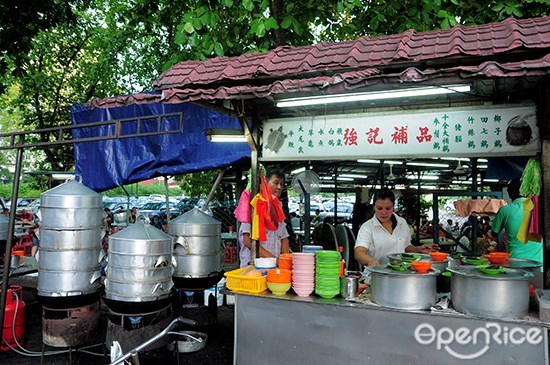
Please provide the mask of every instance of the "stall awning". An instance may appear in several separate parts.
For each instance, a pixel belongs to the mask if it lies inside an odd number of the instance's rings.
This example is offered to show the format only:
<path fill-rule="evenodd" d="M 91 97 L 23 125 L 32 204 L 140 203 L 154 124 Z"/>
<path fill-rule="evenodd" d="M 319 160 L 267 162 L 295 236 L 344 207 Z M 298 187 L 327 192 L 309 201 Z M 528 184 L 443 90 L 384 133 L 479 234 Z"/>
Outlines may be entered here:
<path fill-rule="evenodd" d="M 206 128 L 241 129 L 238 119 L 192 103 L 173 104 L 152 103 L 148 104 L 106 108 L 95 108 L 85 105 L 73 105 L 71 108 L 73 124 L 82 124 L 105 121 L 149 116 L 153 118 L 158 115 L 179 113 L 183 114 L 183 133 L 116 139 L 94 142 L 78 143 L 74 145 L 75 167 L 76 173 L 82 176 L 82 182 L 87 186 L 97 191 L 103 191 L 115 187 L 144 180 L 158 176 L 176 175 L 225 167 L 250 157 L 250 149 L 246 143 L 213 143 L 208 141 L 204 133 Z M 74 138 L 108 135 L 112 134 L 112 125 L 74 130 Z M 129 130 L 137 128 L 137 121 L 133 123 L 126 123 L 124 128 Z M 151 119 L 150 126 L 143 122 L 141 128 L 155 128 L 156 123 Z M 171 117 L 162 122 L 168 124 L 175 122 Z"/>

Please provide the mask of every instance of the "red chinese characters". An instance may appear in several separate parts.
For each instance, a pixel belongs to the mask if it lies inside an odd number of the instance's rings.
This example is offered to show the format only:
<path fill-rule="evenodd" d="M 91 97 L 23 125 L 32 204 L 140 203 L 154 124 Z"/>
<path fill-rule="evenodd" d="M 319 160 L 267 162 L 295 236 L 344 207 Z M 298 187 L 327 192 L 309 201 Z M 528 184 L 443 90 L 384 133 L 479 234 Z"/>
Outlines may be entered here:
<path fill-rule="evenodd" d="M 432 140 L 432 136 L 433 135 L 429 134 L 429 128 L 427 127 L 419 127 L 419 129 L 420 135 L 416 136 L 416 140 L 417 139 L 419 143 L 428 142 L 429 142 Z"/>
<path fill-rule="evenodd" d="M 348 128 L 345 129 L 343 140 L 344 138 L 344 144 L 347 145 L 357 145 L 357 133 L 354 127 L 350 129 Z"/>
<path fill-rule="evenodd" d="M 367 138 L 367 142 L 370 144 L 383 144 L 383 139 L 379 137 L 380 128 L 378 127 L 376 128 L 369 128 L 369 130 L 370 131 L 366 132 Z"/>

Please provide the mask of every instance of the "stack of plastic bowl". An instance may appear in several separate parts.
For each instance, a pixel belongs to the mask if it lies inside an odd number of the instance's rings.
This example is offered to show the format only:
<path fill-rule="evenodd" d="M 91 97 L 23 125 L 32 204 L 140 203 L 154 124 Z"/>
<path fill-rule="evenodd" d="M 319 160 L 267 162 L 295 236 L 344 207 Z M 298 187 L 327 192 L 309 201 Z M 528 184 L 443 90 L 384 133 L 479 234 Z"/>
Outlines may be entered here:
<path fill-rule="evenodd" d="M 315 293 L 324 298 L 332 298 L 340 293 L 340 263 L 341 257 L 339 251 L 321 250 L 316 252 L 316 258 Z"/>
<path fill-rule="evenodd" d="M 315 253 L 315 252 L 323 249 L 323 246 L 315 245 L 304 245 L 302 248 L 302 252 L 307 253 Z"/>
<path fill-rule="evenodd" d="M 281 270 L 282 269 L 292 270 L 292 253 L 284 253 L 280 255 L 278 261 L 278 266 Z"/>
<path fill-rule="evenodd" d="M 278 268 L 279 269 L 272 269 L 267 271 L 267 275 L 266 279 L 267 285 L 270 290 L 273 294 L 277 296 L 281 296 L 285 295 L 287 291 L 291 288 L 291 270 L 282 269 Z"/>
<path fill-rule="evenodd" d="M 277 258 L 273 257 L 274 258 L 255 258 L 254 261 L 254 265 L 255 269 L 260 270 L 264 276 L 267 274 L 267 270 L 273 269 L 277 267 Z"/>
<path fill-rule="evenodd" d="M 311 253 L 305 253 L 292 253 L 292 264 L 293 268 L 292 273 L 292 287 L 296 294 L 301 297 L 308 297 L 313 291 L 315 286 L 314 282 L 315 274 L 315 254 Z"/>

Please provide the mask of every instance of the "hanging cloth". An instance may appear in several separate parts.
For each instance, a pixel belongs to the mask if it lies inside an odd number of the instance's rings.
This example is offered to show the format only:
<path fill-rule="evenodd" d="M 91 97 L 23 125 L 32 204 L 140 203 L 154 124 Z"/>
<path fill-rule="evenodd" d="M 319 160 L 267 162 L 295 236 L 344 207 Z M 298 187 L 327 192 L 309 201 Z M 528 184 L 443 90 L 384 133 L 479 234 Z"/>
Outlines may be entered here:
<path fill-rule="evenodd" d="M 523 202 L 523 219 L 518 231 L 517 235 L 517 239 L 524 243 L 528 242 L 528 236 L 532 210 L 533 212 L 534 205 L 531 197 L 527 197 Z"/>
<path fill-rule="evenodd" d="M 265 222 L 265 215 L 267 211 L 267 205 L 265 200 L 259 192 L 252 200 L 250 203 L 254 208 L 254 213 L 252 218 L 251 235 L 251 240 L 257 240 L 263 243 L 267 239 L 266 235 Z"/>

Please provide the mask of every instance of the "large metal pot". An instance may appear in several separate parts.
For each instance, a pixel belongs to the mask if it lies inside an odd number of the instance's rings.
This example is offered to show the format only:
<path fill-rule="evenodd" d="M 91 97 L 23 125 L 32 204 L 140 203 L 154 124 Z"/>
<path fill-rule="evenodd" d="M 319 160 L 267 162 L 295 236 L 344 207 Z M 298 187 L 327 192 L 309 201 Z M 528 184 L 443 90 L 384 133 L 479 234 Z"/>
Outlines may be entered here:
<path fill-rule="evenodd" d="M 138 222 L 110 236 L 110 245 L 105 284 L 106 299 L 129 302 L 141 302 L 152 301 L 168 297 L 173 284 L 171 279 L 173 270 L 172 263 L 172 237 L 152 226 Z"/>
<path fill-rule="evenodd" d="M 168 225 L 168 233 L 174 237 L 175 243 L 174 255 L 177 262 L 177 267 L 173 276 L 180 277 L 194 277 L 199 278 L 208 277 L 211 273 L 221 271 L 221 223 L 208 215 L 197 208 L 191 210 L 170 221 Z"/>
<path fill-rule="evenodd" d="M 451 295 L 453 306 L 458 312 L 476 316 L 494 318 L 520 318 L 527 315 L 529 307 L 529 281 L 534 275 L 523 270 L 507 268 L 504 272 L 494 276 L 481 273 L 477 267 L 468 265 L 447 269 L 452 272 L 451 289 Z"/>
<path fill-rule="evenodd" d="M 90 189 L 81 183 L 74 180 L 71 180 L 41 194 L 41 203 L 40 208 L 42 215 L 41 228 L 62 230 L 67 229 L 84 229 L 101 228 L 101 224 L 103 212 L 102 205 L 102 195 Z"/>
<path fill-rule="evenodd" d="M 533 278 L 529 279 L 529 283 L 534 285 L 535 288 L 539 289 L 543 288 L 543 281 L 542 263 L 532 260 L 513 258 L 509 258 L 506 262 L 501 265 L 502 266 L 511 268 L 524 270 L 533 274 Z"/>
<path fill-rule="evenodd" d="M 401 272 L 382 265 L 366 267 L 366 270 L 370 272 L 371 282 L 371 299 L 376 303 L 382 306 L 391 308 L 411 310 L 421 310 L 428 309 L 436 303 L 436 279 L 439 271 L 432 269 L 426 274 L 420 274 L 409 270 Z"/>

